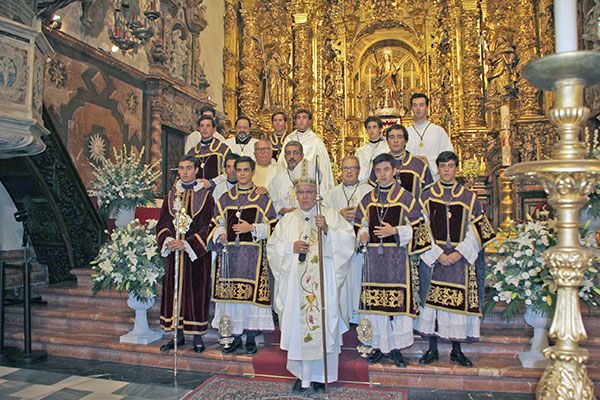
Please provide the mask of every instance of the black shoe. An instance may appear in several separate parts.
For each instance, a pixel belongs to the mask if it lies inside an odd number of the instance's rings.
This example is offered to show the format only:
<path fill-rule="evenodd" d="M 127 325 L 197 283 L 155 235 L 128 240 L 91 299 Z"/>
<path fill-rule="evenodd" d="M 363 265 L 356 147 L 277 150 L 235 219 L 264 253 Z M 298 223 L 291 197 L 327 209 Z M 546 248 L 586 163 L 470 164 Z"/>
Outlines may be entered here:
<path fill-rule="evenodd" d="M 253 337 L 251 340 L 247 339 L 245 345 L 245 353 L 249 355 L 253 355 L 257 353 L 257 346 L 255 341 Z"/>
<path fill-rule="evenodd" d="M 194 351 L 197 353 L 201 353 L 205 350 L 205 346 L 203 342 L 203 340 L 201 336 L 197 335 L 198 336 L 194 336 Z"/>
<path fill-rule="evenodd" d="M 400 368 L 406 368 L 408 364 L 408 363 L 403 357 L 400 351 L 401 350 L 392 350 L 390 356 L 395 365 Z"/>
<path fill-rule="evenodd" d="M 222 349 L 221 349 L 223 353 L 228 354 L 232 353 L 242 345 L 242 341 L 240 336 L 236 336 L 235 335 L 234 340 L 230 347 L 226 348 L 222 347 Z"/>
<path fill-rule="evenodd" d="M 160 351 L 163 352 L 170 351 L 168 350 L 173 350 L 175 346 L 174 341 L 172 338 L 170 341 L 160 347 Z M 178 339 L 177 342 L 178 347 L 184 345 L 185 343 L 185 339 L 186 338 L 182 337 Z"/>
<path fill-rule="evenodd" d="M 368 356 L 367 361 L 370 363 L 376 363 L 380 361 L 384 356 L 380 349 L 374 349 L 372 353 Z"/>
<path fill-rule="evenodd" d="M 419 364 L 426 365 L 432 364 L 435 361 L 439 360 L 439 354 L 437 350 L 435 351 L 427 350 L 424 354 L 419 360 Z"/>
<path fill-rule="evenodd" d="M 450 356 L 450 360 L 462 366 L 467 367 L 473 367 L 473 365 L 472 361 L 467 358 L 461 351 L 457 352 L 451 352 Z"/>
<path fill-rule="evenodd" d="M 303 388 L 302 385 L 302 381 L 299 379 L 297 379 L 294 384 L 292 390 L 292 392 L 296 393 L 300 393 L 306 391 L 307 388 Z"/>
<path fill-rule="evenodd" d="M 323 393 L 325 390 L 325 385 L 324 383 L 316 382 L 312 382 L 312 386 L 315 393 Z"/>

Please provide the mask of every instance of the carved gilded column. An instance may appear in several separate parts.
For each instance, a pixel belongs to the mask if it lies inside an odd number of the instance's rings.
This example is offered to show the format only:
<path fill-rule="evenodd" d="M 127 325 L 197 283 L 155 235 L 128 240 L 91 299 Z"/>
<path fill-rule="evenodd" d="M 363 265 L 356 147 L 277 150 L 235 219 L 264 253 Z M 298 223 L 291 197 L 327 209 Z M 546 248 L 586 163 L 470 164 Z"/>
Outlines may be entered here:
<path fill-rule="evenodd" d="M 309 16 L 305 11 L 304 13 L 295 13 L 293 16 L 293 24 L 292 28 L 293 38 L 293 79 L 296 84 L 293 91 L 292 104 L 292 109 L 305 108 L 311 109 L 313 96 L 313 80 L 314 80 L 312 68 L 313 63 L 312 50 L 312 30 L 308 20 Z"/>
<path fill-rule="evenodd" d="M 239 74 L 239 103 L 241 114 L 252 118 L 256 116 L 258 111 L 259 105 L 260 67 L 260 52 L 257 42 L 258 35 L 257 16 L 255 9 L 256 0 L 242 0 L 240 7 L 240 12 L 242 20 L 241 55 L 241 68 Z"/>
<path fill-rule="evenodd" d="M 487 141 L 486 136 L 489 131 L 485 125 L 483 109 L 483 73 L 481 39 L 481 5 L 479 0 L 462 0 L 461 35 L 461 48 L 459 54 L 461 62 L 461 69 L 463 108 L 464 118 L 460 133 L 460 149 L 464 155 L 483 157 L 485 153 Z"/>
<path fill-rule="evenodd" d="M 222 92 L 224 112 L 229 120 L 233 124 L 237 114 L 237 97 L 238 61 L 238 34 L 237 19 L 238 13 L 236 0 L 225 0 L 224 28 L 224 40 L 223 59 L 224 75 L 223 94 Z"/>
<path fill-rule="evenodd" d="M 462 71 L 464 103 L 464 128 L 476 128 L 484 126 L 483 114 L 482 110 L 483 92 L 481 55 L 480 40 L 481 35 L 480 26 L 480 13 L 477 1 L 463 1 L 462 28 Z"/>
<path fill-rule="evenodd" d="M 522 71 L 528 63 L 538 57 L 536 46 L 536 36 L 532 33 L 535 32 L 534 9 L 533 3 L 529 1 L 517 1 L 515 4 L 515 13 L 521 17 L 515 19 L 517 26 L 517 36 L 515 42 L 519 59 L 518 72 L 521 77 L 517 82 L 518 94 L 519 99 L 518 103 L 518 113 L 520 118 L 531 116 L 537 116 L 542 115 L 539 98 L 539 91 L 522 77 L 523 75 Z"/>

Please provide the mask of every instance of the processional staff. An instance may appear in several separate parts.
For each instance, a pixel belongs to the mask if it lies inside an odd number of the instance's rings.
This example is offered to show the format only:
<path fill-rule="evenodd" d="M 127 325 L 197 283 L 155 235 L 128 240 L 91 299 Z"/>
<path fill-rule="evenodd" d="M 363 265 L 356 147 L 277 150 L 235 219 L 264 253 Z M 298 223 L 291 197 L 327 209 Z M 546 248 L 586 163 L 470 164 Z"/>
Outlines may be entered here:
<path fill-rule="evenodd" d="M 180 263 L 183 258 L 181 252 L 184 250 L 175 250 L 174 257 L 174 284 L 173 297 L 174 311 L 173 318 L 174 340 L 174 362 L 173 373 L 175 377 L 177 376 L 178 362 L 178 340 L 177 335 L 179 324 L 179 294 L 179 279 Z M 176 197 L 174 201 L 173 208 L 175 212 L 175 218 L 173 222 L 175 229 L 176 242 L 182 240 L 187 232 L 192 221 L 192 219 L 186 212 L 186 208 L 184 207 L 180 192 L 176 190 Z"/>
<path fill-rule="evenodd" d="M 324 366 L 324 390 L 325 398 L 328 399 L 328 374 L 327 351 L 326 339 L 327 329 L 325 300 L 324 275 L 323 250 L 322 235 L 322 228 L 317 225 L 317 241 L 318 253 L 319 267 L 320 287 L 321 307 L 322 331 L 323 362 Z M 320 180 L 319 159 L 316 155 L 315 161 L 316 195 L 316 212 L 318 216 L 321 216 L 321 201 L 322 201 L 320 189 Z"/>

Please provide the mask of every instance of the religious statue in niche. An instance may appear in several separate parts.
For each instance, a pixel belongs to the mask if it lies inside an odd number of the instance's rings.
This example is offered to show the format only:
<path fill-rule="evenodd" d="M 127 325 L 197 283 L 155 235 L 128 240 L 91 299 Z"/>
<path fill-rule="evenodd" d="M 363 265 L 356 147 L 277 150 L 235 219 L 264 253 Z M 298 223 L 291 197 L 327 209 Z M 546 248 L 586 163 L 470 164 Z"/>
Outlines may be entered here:
<path fill-rule="evenodd" d="M 283 60 L 276 48 L 271 53 L 268 60 L 264 52 L 262 71 L 261 69 L 261 88 L 260 98 L 261 110 L 282 109 L 286 108 L 286 90 L 289 80 L 290 67 L 288 63 Z"/>
<path fill-rule="evenodd" d="M 518 94 L 517 83 L 518 76 L 517 67 L 519 60 L 513 40 L 511 31 L 506 29 L 498 29 L 489 51 L 487 59 L 488 64 L 487 85 L 485 96 L 486 105 L 498 105 L 508 98 L 516 98 Z"/>
<path fill-rule="evenodd" d="M 393 63 L 391 50 L 387 49 L 383 53 L 383 60 L 380 61 L 377 56 L 376 52 L 372 52 L 376 63 L 376 76 L 375 83 L 379 93 L 382 97 L 378 106 L 385 109 L 392 108 L 398 110 L 402 110 L 401 91 L 401 80 L 402 78 L 399 73 L 401 66 Z"/>
<path fill-rule="evenodd" d="M 170 71 L 172 76 L 187 82 L 188 81 L 190 68 L 189 57 L 190 50 L 186 38 L 186 33 L 180 26 L 173 29 L 171 36 L 171 58 Z"/>

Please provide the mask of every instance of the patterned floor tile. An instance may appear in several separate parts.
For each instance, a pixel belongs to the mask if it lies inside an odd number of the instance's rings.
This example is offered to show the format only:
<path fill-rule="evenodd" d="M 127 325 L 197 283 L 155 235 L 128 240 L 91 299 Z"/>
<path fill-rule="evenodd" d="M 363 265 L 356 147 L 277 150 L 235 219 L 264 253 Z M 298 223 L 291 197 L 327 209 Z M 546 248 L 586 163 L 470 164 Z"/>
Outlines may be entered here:
<path fill-rule="evenodd" d="M 120 394 L 125 396 L 125 398 L 133 397 L 137 397 L 160 400 L 165 399 L 179 399 L 190 391 L 186 389 L 182 389 L 171 387 L 165 387 L 153 385 L 131 383 L 113 393 L 114 394 Z"/>
<path fill-rule="evenodd" d="M 59 382 L 64 379 L 69 377 L 68 374 L 52 372 L 31 370 L 24 369 L 20 369 L 5 375 L 2 378 L 6 380 L 18 381 L 25 382 L 33 384 L 52 385 Z"/>
<path fill-rule="evenodd" d="M 14 393 L 22 390 L 28 387 L 29 385 L 28 383 L 24 382 L 15 381 L 11 381 L 5 380 L 0 387 L 0 395 L 10 396 L 14 394 Z"/>
<path fill-rule="evenodd" d="M 42 400 L 78 400 L 93 392 L 88 391 L 76 390 L 68 388 L 65 388 L 43 398 Z"/>
<path fill-rule="evenodd" d="M 19 369 L 15 368 L 7 367 L 3 366 L 0 366 L 0 377 L 4 377 L 3 376 L 16 371 Z"/>

